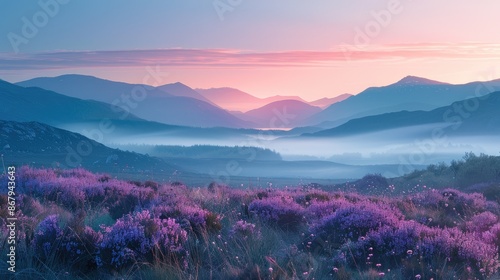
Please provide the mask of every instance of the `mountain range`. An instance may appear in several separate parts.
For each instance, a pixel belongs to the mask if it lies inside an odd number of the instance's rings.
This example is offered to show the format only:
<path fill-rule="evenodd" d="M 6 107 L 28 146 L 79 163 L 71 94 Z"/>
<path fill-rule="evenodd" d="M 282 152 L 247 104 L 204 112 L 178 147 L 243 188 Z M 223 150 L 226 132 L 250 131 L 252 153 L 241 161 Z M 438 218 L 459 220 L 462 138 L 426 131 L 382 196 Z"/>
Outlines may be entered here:
<path fill-rule="evenodd" d="M 151 86 L 110 81 L 89 76 L 77 75 L 65 75 L 51 78 L 36 78 L 16 84 L 27 88 L 18 88 L 6 82 L 0 84 L 4 106 L 1 110 L 7 120 L 34 120 L 56 125 L 62 121 L 67 122 L 107 118 L 116 119 L 120 116 L 127 116 L 127 120 L 153 121 L 170 125 L 198 127 L 257 128 L 289 128 L 303 127 L 303 132 L 317 132 L 323 129 L 335 128 L 355 119 L 404 111 L 430 111 L 473 96 L 477 92 L 484 94 L 500 88 L 500 80 L 453 85 L 418 77 L 408 76 L 393 84 L 386 86 L 369 88 L 356 95 L 343 94 L 335 98 L 325 98 L 312 102 L 307 102 L 296 96 L 277 96 L 266 98 L 258 98 L 233 88 L 193 89 L 181 83 L 166 84 L 155 88 Z M 54 104 L 71 104 L 71 108 L 79 108 L 73 111 L 69 106 L 61 106 L 48 110 Z M 16 108 L 17 105 L 26 110 L 8 112 L 9 108 Z M 33 113 L 37 118 L 30 118 L 27 112 Z M 245 112 L 229 110 L 249 109 L 254 108 Z M 325 105 L 334 102 L 322 110 Z M 65 116 L 64 121 L 58 116 Z M 386 125 L 390 126 L 390 122 L 385 121 Z M 396 122 L 404 122 L 401 118 Z M 13 92 L 17 94 L 14 99 Z"/>
<path fill-rule="evenodd" d="M 352 119 L 368 116 L 401 111 L 405 110 L 410 111 L 423 110 L 427 111 L 472 97 L 478 92 L 483 95 L 500 89 L 500 79 L 486 82 L 474 82 L 458 85 L 448 84 L 412 76 L 407 76 L 396 83 L 386 86 L 369 88 L 357 94 L 342 101 L 333 104 L 322 111 L 310 117 L 301 123 L 303 126 L 314 125 L 318 125 L 325 128 L 331 128 L 342 124 Z"/>
<path fill-rule="evenodd" d="M 306 135 L 311 136 L 343 136 L 361 134 L 387 130 L 405 127 L 419 126 L 433 124 L 445 124 L 447 135 L 492 135 L 500 133 L 500 90 L 480 97 L 472 98 L 455 102 L 450 105 L 441 107 L 428 111 L 402 111 L 359 118 L 351 120 L 342 125 L 329 129 Z M 431 131 L 427 134 L 431 136 Z"/>
<path fill-rule="evenodd" d="M 270 103 L 262 107 L 243 113 L 236 115 L 240 118 L 247 121 L 258 124 L 261 128 L 290 128 L 295 127 L 297 123 L 321 111 L 320 107 L 313 106 L 298 100 L 282 100 Z"/>
<path fill-rule="evenodd" d="M 205 128 L 174 125 L 150 121 L 138 117 L 130 113 L 125 114 L 120 110 L 116 110 L 107 103 L 91 100 L 84 100 L 36 87 L 30 87 L 26 88 L 0 80 L 0 120 L 18 121 L 23 122 L 36 121 L 74 132 L 80 133 L 95 140 L 107 143 L 118 141 L 128 143 L 133 139 L 141 139 L 154 137 L 160 139 L 193 139 L 195 144 L 202 144 L 200 139 L 207 141 L 214 141 L 214 144 L 220 144 L 219 140 L 229 139 L 233 141 L 244 141 L 247 135 L 257 135 L 260 131 L 252 129 L 237 129 L 222 127 Z M 278 131 L 274 133 L 285 133 Z"/>
<path fill-rule="evenodd" d="M 126 111 L 144 119 L 168 124 L 198 127 L 252 127 L 252 124 L 243 121 L 232 115 L 226 111 L 198 98 L 204 97 L 193 98 L 197 93 L 180 83 L 176 84 L 166 85 L 156 88 L 146 85 L 117 82 L 96 78 L 91 76 L 75 75 L 64 75 L 51 78 L 37 78 L 17 83 L 17 85 L 25 87 L 39 87 L 73 97 L 98 101 L 113 104 L 113 108 L 120 111 Z M 171 94 L 167 90 L 175 93 Z"/>
<path fill-rule="evenodd" d="M 237 89 L 225 87 L 225 88 L 196 89 L 196 91 L 208 99 L 212 102 L 225 109 L 229 111 L 245 112 L 262 107 L 270 103 L 278 101 L 287 100 L 297 100 L 306 103 L 308 102 L 297 96 L 278 96 L 280 95 L 264 98 L 259 98 Z"/>
<path fill-rule="evenodd" d="M 4 120 L 23 121 L 37 121 L 57 126 L 69 123 L 99 121 L 105 119 L 113 120 L 136 121 L 141 119 L 131 114 L 124 115 L 115 111 L 107 104 L 100 102 L 89 100 L 84 100 L 59 94 L 52 91 L 40 88 L 26 88 L 19 86 L 0 80 L 0 102 L 2 105 L 0 108 L 0 119 Z"/>
<path fill-rule="evenodd" d="M 373 167 L 344 166 L 328 161 L 317 160 L 344 153 L 360 153 L 376 146 L 380 153 L 408 146 L 416 137 L 432 135 L 434 129 L 441 128 L 447 136 L 498 136 L 500 131 L 500 80 L 455 85 L 409 76 L 389 86 L 369 88 L 356 95 L 345 94 L 334 98 L 325 98 L 310 102 L 294 97 L 276 96 L 264 99 L 230 88 L 195 90 L 179 82 L 155 87 L 146 85 L 121 83 L 83 75 L 64 75 L 52 78 L 38 78 L 15 84 L 0 80 L 0 128 L 2 132 L 0 146 L 7 153 L 14 151 L 23 161 L 49 163 L 45 156 L 62 158 L 68 154 L 67 146 L 74 149 L 88 137 L 101 143 L 91 142 L 95 153 L 80 164 L 90 168 L 120 168 L 124 170 L 150 170 L 152 166 L 171 171 L 177 169 L 203 173 L 222 172 L 228 168 L 228 160 L 219 158 L 209 158 L 199 162 L 194 159 L 176 158 L 176 166 L 166 159 L 162 160 L 109 148 L 101 145 L 172 145 L 189 146 L 199 144 L 207 145 L 248 146 L 268 148 L 285 155 L 284 161 L 262 162 L 251 158 L 251 149 L 242 155 L 244 160 L 238 163 L 242 170 L 238 176 L 257 176 L 266 165 L 265 176 L 293 176 L 302 169 L 304 176 L 359 175 L 359 171 L 397 169 L 397 165 Z M 288 161 L 287 156 L 303 156 L 299 160 Z M 108 165 L 116 159 L 116 155 L 125 161 Z M 472 142 L 457 143 L 461 149 Z M 101 138 L 88 131 L 101 132 Z M 269 128 L 286 129 L 282 130 L 264 130 Z M 229 111 L 228 106 L 232 106 L 236 111 Z M 308 158 L 315 159 L 314 165 Z M 108 126 L 114 128 L 106 132 Z M 137 161 L 145 161 L 143 166 Z"/>
<path fill-rule="evenodd" d="M 270 121 L 276 114 L 276 109 L 289 108 L 296 117 L 292 123 L 285 125 L 289 127 L 306 126 L 320 127 L 324 129 L 338 126 L 356 118 L 401 111 L 432 110 L 473 96 L 477 90 L 485 94 L 500 88 L 500 80 L 454 85 L 413 76 L 408 76 L 393 84 L 386 86 L 369 88 L 355 95 L 344 94 L 333 98 L 323 98 L 309 103 L 298 96 L 276 96 L 265 98 L 259 98 L 239 90 L 230 88 L 193 89 L 181 83 L 166 84 L 155 88 L 151 86 L 110 81 L 89 76 L 77 75 L 64 75 L 51 78 L 36 78 L 16 84 L 25 87 L 36 86 L 72 97 L 95 100 L 111 104 L 117 110 L 126 110 L 143 119 L 167 124 L 197 127 L 268 128 Z"/>

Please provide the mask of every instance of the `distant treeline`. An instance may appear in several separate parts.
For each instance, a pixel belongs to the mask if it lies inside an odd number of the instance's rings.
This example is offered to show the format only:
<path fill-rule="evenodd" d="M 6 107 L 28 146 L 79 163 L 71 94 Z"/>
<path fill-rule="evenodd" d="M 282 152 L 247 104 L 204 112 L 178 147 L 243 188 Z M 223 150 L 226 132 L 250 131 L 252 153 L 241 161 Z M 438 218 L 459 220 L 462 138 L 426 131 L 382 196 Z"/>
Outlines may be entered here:
<path fill-rule="evenodd" d="M 125 150 L 128 150 L 163 158 L 191 158 L 202 159 L 206 158 L 217 159 L 233 159 L 256 160 L 282 160 L 281 155 L 273 150 L 265 148 L 245 146 L 227 146 L 205 145 L 184 146 L 172 145 L 122 145 L 116 146 L 115 147 Z"/>
<path fill-rule="evenodd" d="M 417 192 L 427 189 L 442 189 L 450 187 L 467 192 L 476 192 L 481 193 L 488 199 L 500 202 L 500 156 L 495 156 L 483 154 L 477 155 L 471 152 L 466 154 L 461 160 L 453 160 L 449 165 L 443 162 L 429 165 L 425 170 L 416 170 L 404 176 L 393 178 L 386 178 L 379 174 L 367 174 L 362 179 L 335 186 L 364 193 L 375 194 L 389 194 L 387 193 L 401 194 Z"/>
<path fill-rule="evenodd" d="M 462 160 L 453 160 L 449 165 L 444 163 L 434 164 L 429 165 L 426 170 L 416 171 L 406 176 L 409 179 L 417 177 L 436 178 L 442 177 L 444 178 L 448 177 L 452 180 L 448 179 L 454 186 L 461 189 L 476 186 L 474 185 L 481 184 L 496 183 L 500 182 L 500 156 L 495 156 L 483 154 L 477 155 L 471 152 L 470 153 L 466 153 Z"/>

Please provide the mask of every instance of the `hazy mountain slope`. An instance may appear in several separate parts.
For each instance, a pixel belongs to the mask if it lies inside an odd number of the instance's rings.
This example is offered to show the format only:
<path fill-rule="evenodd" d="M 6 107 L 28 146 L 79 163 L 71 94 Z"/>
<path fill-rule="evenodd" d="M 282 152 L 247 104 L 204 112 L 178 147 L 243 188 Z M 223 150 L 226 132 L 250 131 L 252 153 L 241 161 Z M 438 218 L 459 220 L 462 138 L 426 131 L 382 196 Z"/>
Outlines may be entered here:
<path fill-rule="evenodd" d="M 168 124 L 201 127 L 250 127 L 252 125 L 245 122 L 232 115 L 224 110 L 206 102 L 190 97 L 172 95 L 162 90 L 154 88 L 149 86 L 123 83 L 105 80 L 90 76 L 74 75 L 64 75 L 59 77 L 49 78 L 38 78 L 18 83 L 17 84 L 23 86 L 35 86 L 54 91 L 65 95 L 83 99 L 91 99 L 116 105 L 113 107 L 118 110 L 125 110 L 147 120 L 160 122 Z M 189 91 L 189 90 L 179 85 L 173 85 L 165 88 L 174 88 Z"/>
<path fill-rule="evenodd" d="M 318 107 L 312 106 L 304 102 L 293 100 L 283 100 L 270 103 L 260 108 L 249 111 L 243 114 L 240 118 L 256 123 L 265 128 L 272 127 L 293 127 L 297 122 L 306 118 L 322 110 Z"/>
<path fill-rule="evenodd" d="M 175 83 L 167 84 L 160 86 L 156 87 L 156 89 L 158 89 L 167 93 L 173 96 L 188 97 L 196 99 L 215 105 L 214 103 L 213 103 L 198 92 L 186 85 L 182 83 L 178 82 Z"/>
<path fill-rule="evenodd" d="M 57 92 L 61 94 L 86 100 L 89 99 L 103 102 L 111 104 L 117 100 L 120 101 L 122 95 L 130 95 L 137 90 L 137 94 L 141 90 L 147 90 L 148 93 L 160 93 L 165 95 L 169 94 L 160 91 L 156 91 L 154 87 L 146 85 L 132 84 L 112 81 L 91 76 L 74 74 L 68 74 L 55 77 L 40 77 L 16 83 L 16 85 L 24 87 L 38 87 Z"/>
<path fill-rule="evenodd" d="M 308 103 L 311 105 L 319 107 L 323 109 L 333 104 L 344 100 L 352 96 L 352 94 L 342 94 L 333 98 L 322 98 Z"/>
<path fill-rule="evenodd" d="M 140 119 L 131 114 L 124 116 L 120 113 L 113 111 L 110 105 L 105 103 L 94 101 L 79 99 L 62 95 L 55 92 L 39 88 L 25 88 L 0 80 L 0 110 L 0 119 L 6 120 L 25 121 L 37 121 L 47 123 L 53 125 L 60 125 L 66 123 L 70 123 L 86 121 L 99 121 L 105 119 L 115 120 L 119 119 L 128 120 L 138 120 Z"/>
<path fill-rule="evenodd" d="M 266 98 L 259 98 L 237 89 L 231 88 L 224 88 L 196 89 L 199 93 L 219 106 L 229 111 L 236 111 L 247 112 L 247 111 L 259 108 L 273 102 L 285 100 L 295 100 L 308 103 L 301 98 L 297 96 L 274 96 Z"/>
<path fill-rule="evenodd" d="M 6 162 L 17 165 L 26 164 L 37 166 L 47 166 L 67 168 L 83 167 L 87 169 L 103 172 L 116 172 L 120 173 L 127 172 L 165 172 L 172 173 L 178 168 L 166 163 L 162 160 L 135 153 L 112 149 L 78 134 L 36 122 L 17 122 L 0 120 L 0 148 Z"/>
<path fill-rule="evenodd" d="M 416 77 L 409 76 L 394 84 L 382 87 L 369 88 L 362 92 L 343 101 L 333 104 L 327 108 L 304 121 L 302 125 L 313 125 L 325 122 L 334 122 L 340 120 L 346 121 L 350 119 L 372 115 L 407 110 L 428 110 L 448 105 L 456 101 L 463 100 L 474 96 L 477 91 L 483 95 L 500 89 L 500 80 L 496 80 L 487 82 L 476 82 L 460 85 L 453 85 L 438 82 Z"/>
<path fill-rule="evenodd" d="M 124 114 L 124 112 L 116 111 L 108 104 L 91 100 L 86 100 L 70 97 L 40 88 L 25 88 L 0 80 L 0 119 L 15 121 L 35 121 L 45 123 L 63 129 L 84 134 L 88 137 L 107 143 L 121 140 L 133 143 L 139 139 L 146 140 L 151 138 L 166 140 L 175 138 L 177 141 L 168 144 L 182 144 L 181 139 L 191 139 L 196 143 L 200 144 L 201 138 L 212 141 L 216 139 L 238 139 L 243 141 L 247 134 L 259 134 L 258 130 L 225 128 L 199 128 L 183 126 L 170 125 L 162 123 L 148 121 L 137 117 L 132 114 Z M 87 134 L 87 132 L 97 132 L 98 136 Z"/>
<path fill-rule="evenodd" d="M 500 96 L 500 92 L 495 92 L 479 98 L 475 98 L 459 101 L 447 106 L 442 107 L 429 111 L 403 111 L 359 118 L 351 120 L 344 124 L 334 128 L 314 133 L 309 135 L 316 136 L 341 136 L 366 133 L 404 127 L 409 127 L 419 125 L 444 123 L 449 125 L 448 133 L 464 135 L 493 134 L 500 135 Z"/>

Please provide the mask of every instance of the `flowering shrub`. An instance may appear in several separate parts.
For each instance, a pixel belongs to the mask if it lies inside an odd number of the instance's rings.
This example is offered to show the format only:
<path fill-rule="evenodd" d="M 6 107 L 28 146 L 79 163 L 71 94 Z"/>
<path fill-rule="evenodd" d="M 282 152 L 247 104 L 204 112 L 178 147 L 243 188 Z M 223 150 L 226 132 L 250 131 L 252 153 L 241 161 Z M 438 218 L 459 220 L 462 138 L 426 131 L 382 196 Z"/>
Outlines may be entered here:
<path fill-rule="evenodd" d="M 410 251 L 415 251 L 420 240 L 420 236 L 425 233 L 428 228 L 420 224 L 413 221 L 402 221 L 396 228 L 387 226 L 385 226 L 377 230 L 371 231 L 364 240 L 363 244 L 369 245 L 371 247 L 377 252 L 376 255 L 380 258 L 379 262 L 388 257 L 392 257 L 394 259 L 400 259 L 408 255 Z"/>
<path fill-rule="evenodd" d="M 295 229 L 301 224 L 304 218 L 304 209 L 290 197 L 270 197 L 251 202 L 248 209 L 252 213 L 265 222 L 276 225 L 284 229 Z"/>
<path fill-rule="evenodd" d="M 431 228 L 412 221 L 402 221 L 396 228 L 385 226 L 369 232 L 367 236 L 357 241 L 343 244 L 334 254 L 334 261 L 336 265 L 341 265 L 370 267 L 374 264 L 378 263 L 387 268 L 400 267 L 404 264 L 415 269 L 430 268 L 438 269 L 446 265 L 454 267 L 467 267 L 473 275 L 490 275 L 496 272 L 500 265 L 497 248 L 494 244 L 489 244 L 473 233 L 465 233 L 456 228 L 443 229 Z M 425 266 L 418 265 L 423 261 Z M 423 273 L 427 271 L 417 271 Z"/>
<path fill-rule="evenodd" d="M 476 232 L 484 232 L 488 230 L 494 225 L 498 222 L 498 217 L 492 213 L 487 211 L 485 212 L 484 212 L 474 216 L 470 221 L 466 223 L 466 226 L 469 231 Z"/>
<path fill-rule="evenodd" d="M 461 215 L 484 211 L 486 205 L 486 201 L 483 195 L 478 193 L 467 194 L 450 188 L 439 191 L 435 190 L 428 191 L 414 195 L 412 199 L 416 205 L 434 208 L 444 208 L 453 209 Z"/>
<path fill-rule="evenodd" d="M 38 258 L 43 261 L 44 260 L 51 256 L 51 254 L 55 253 L 58 245 L 61 240 L 62 234 L 62 229 L 59 227 L 57 215 L 51 215 L 41 221 L 35 231 L 33 243 L 34 251 Z"/>
<path fill-rule="evenodd" d="M 344 199 L 345 198 L 341 198 L 339 199 L 335 199 L 330 201 L 316 202 L 311 203 L 311 204 L 306 210 L 306 217 L 307 217 L 314 220 L 319 219 L 332 214 L 338 209 L 342 207 L 344 207 L 348 205 L 352 205 L 353 204 L 349 202 Z"/>
<path fill-rule="evenodd" d="M 465 233 L 457 228 L 448 228 L 444 229 L 435 229 L 434 234 L 425 236 L 420 245 L 420 251 L 428 261 L 435 260 L 436 255 L 444 255 L 444 260 L 448 260 L 451 264 L 462 265 L 466 264 L 478 275 L 485 273 L 492 274 L 500 267 L 500 263 L 498 257 L 498 248 L 493 244 L 488 244 L 477 235 L 473 233 Z"/>
<path fill-rule="evenodd" d="M 106 228 L 100 247 L 100 254 L 97 259 L 97 264 L 101 266 L 109 265 L 118 268 L 126 267 L 136 262 L 145 261 L 152 261 L 156 253 L 162 256 L 168 256 L 172 254 L 183 252 L 183 245 L 187 239 L 187 234 L 174 219 L 169 219 L 163 220 L 156 218 L 152 218 L 149 211 L 145 210 L 133 215 L 127 215 L 120 219 L 111 227 Z"/>
<path fill-rule="evenodd" d="M 327 240 L 333 246 L 337 246 L 344 243 L 349 239 L 354 241 L 365 235 L 370 231 L 385 226 L 395 227 L 398 223 L 400 218 L 396 215 L 397 211 L 390 209 L 384 209 L 379 205 L 367 202 L 359 202 L 361 203 L 347 205 L 339 208 L 331 215 L 325 217 L 316 224 L 312 226 L 311 231 L 315 239 Z"/>
<path fill-rule="evenodd" d="M 315 202 L 325 202 L 330 201 L 331 198 L 329 193 L 320 190 L 314 189 L 312 190 L 307 190 L 302 194 L 296 197 L 296 201 L 303 206 L 307 206 L 306 207 Z"/>
<path fill-rule="evenodd" d="M 186 229 L 192 230 L 196 233 L 199 233 L 203 230 L 213 231 L 217 231 L 221 229 L 220 218 L 219 216 L 215 214 L 201 208 L 197 206 L 188 205 L 184 205 L 179 205 L 173 206 L 167 205 L 163 205 L 155 207 L 152 210 L 154 217 L 162 219 L 171 218 L 181 221 L 183 228 Z"/>
<path fill-rule="evenodd" d="M 239 237 L 245 239 L 251 238 L 260 239 L 261 237 L 261 232 L 257 229 L 255 224 L 249 223 L 245 221 L 241 220 L 238 220 L 233 226 L 230 232 L 230 233 L 232 237 Z"/>
<path fill-rule="evenodd" d="M 208 271 L 214 279 L 238 279 L 242 277 L 288 279 L 364 278 L 419 279 L 486 279 L 498 276 L 500 239 L 500 205 L 495 201 L 488 201 L 480 194 L 470 194 L 451 189 L 425 191 L 399 197 L 377 196 L 348 192 L 328 192 L 318 189 L 316 185 L 293 188 L 237 189 L 213 184 L 208 187 L 191 188 L 181 184 L 164 184 L 120 181 L 105 175 L 93 174 L 82 169 L 68 170 L 35 169 L 21 166 L 17 171 L 16 206 L 16 235 L 20 261 L 33 256 L 35 267 L 50 271 L 52 277 L 54 271 L 68 271 L 68 277 L 91 274 L 97 277 L 106 276 L 143 279 L 157 272 L 164 273 L 161 277 L 186 279 L 196 272 L 195 278 Z M 0 192 L 0 242 L 7 237 L 7 198 L 4 187 Z M 6 185 L 6 175 L 0 175 L 0 184 Z M 135 264 L 146 264 L 147 270 L 140 266 L 129 268 Z M 365 177 L 373 182 L 379 177 Z"/>
<path fill-rule="evenodd" d="M 485 243 L 490 244 L 497 247 L 500 255 L 500 223 L 498 223 L 493 226 L 487 231 L 483 232 L 480 233 L 480 237 Z"/>
<path fill-rule="evenodd" d="M 70 264 L 73 268 L 84 271 L 96 267 L 95 258 L 98 251 L 98 246 L 102 241 L 102 233 L 94 231 L 91 227 L 86 226 L 80 229 L 68 229 L 64 235 L 59 251 L 61 253 L 62 261 Z"/>

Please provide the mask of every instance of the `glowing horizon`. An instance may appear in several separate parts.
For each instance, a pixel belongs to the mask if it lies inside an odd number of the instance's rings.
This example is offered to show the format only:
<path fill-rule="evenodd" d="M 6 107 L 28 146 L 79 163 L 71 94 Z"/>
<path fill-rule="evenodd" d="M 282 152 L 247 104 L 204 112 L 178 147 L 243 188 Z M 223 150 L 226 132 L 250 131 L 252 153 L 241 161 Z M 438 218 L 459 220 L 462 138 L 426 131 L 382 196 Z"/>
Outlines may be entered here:
<path fill-rule="evenodd" d="M 489 0 L 479 6 L 467 1 L 455 1 L 453 5 L 429 1 L 379 0 L 360 5 L 338 1 L 321 0 L 315 5 L 294 0 L 283 4 L 264 1 L 233 1 L 234 5 L 221 10 L 211 1 L 200 2 L 175 0 L 158 4 L 109 1 L 104 3 L 92 0 L 84 3 L 70 2 L 51 9 L 36 3 L 9 3 L 10 8 L 2 10 L 0 14 L 7 24 L 0 26 L 0 34 L 6 35 L 0 42 L 0 79 L 17 82 L 37 77 L 80 74 L 129 83 L 142 83 L 148 67 L 159 67 L 161 72 L 168 73 L 163 83 L 181 82 L 193 88 L 209 88 L 232 87 L 261 98 L 277 95 L 294 95 L 310 101 L 326 97 L 334 97 L 345 93 L 356 94 L 369 87 L 388 85 L 410 75 L 454 84 L 497 79 L 500 75 L 496 67 L 500 64 L 500 40 L 493 27 L 500 23 L 496 14 L 500 7 L 500 2 Z M 47 12 L 47 20 L 41 24 L 35 15 Z M 468 21 L 463 20 L 466 10 Z M 156 85 L 150 81 L 145 84 Z"/>

